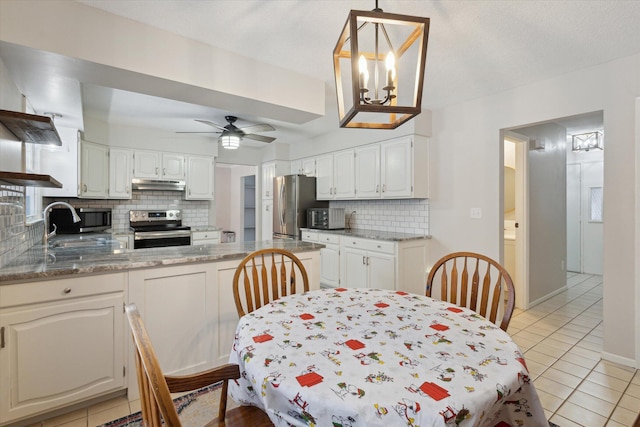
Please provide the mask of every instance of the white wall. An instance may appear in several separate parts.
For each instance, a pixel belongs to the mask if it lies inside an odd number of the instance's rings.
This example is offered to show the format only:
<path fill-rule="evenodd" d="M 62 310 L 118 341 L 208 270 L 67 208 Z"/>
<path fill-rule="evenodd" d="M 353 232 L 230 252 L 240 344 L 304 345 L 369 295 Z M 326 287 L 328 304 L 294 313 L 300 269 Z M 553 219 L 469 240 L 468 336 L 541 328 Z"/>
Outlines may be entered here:
<path fill-rule="evenodd" d="M 0 171 L 23 172 L 22 151 L 22 143 L 17 140 L 14 135 L 0 124 Z M 5 66 L 4 62 L 0 58 L 0 109 L 23 112 L 23 110 L 21 94 L 9 76 L 8 71 Z"/>
<path fill-rule="evenodd" d="M 216 206 L 215 213 L 215 223 L 217 227 L 221 227 L 225 230 L 230 230 L 231 218 L 230 209 L 231 189 L 230 185 L 231 169 L 230 167 L 222 167 L 216 164 L 215 173 L 215 202 Z"/>
<path fill-rule="evenodd" d="M 639 257 L 635 250 L 635 206 L 639 191 L 634 184 L 636 175 L 635 99 L 640 93 L 640 54 L 490 96 L 433 111 L 433 135 L 430 145 L 430 205 L 431 259 L 436 259 L 446 253 L 463 247 L 495 257 L 499 255 L 500 202 L 499 197 L 499 173 L 502 166 L 500 130 L 604 109 L 604 132 L 607 137 L 607 147 L 604 153 L 604 186 L 609 189 L 605 197 L 604 260 L 604 353 L 607 358 L 629 364 L 635 363 L 636 343 L 639 339 L 634 298 L 624 298 L 635 294 L 638 281 L 635 265 Z M 477 221 L 469 218 L 469 207 L 482 207 L 483 218 Z"/>

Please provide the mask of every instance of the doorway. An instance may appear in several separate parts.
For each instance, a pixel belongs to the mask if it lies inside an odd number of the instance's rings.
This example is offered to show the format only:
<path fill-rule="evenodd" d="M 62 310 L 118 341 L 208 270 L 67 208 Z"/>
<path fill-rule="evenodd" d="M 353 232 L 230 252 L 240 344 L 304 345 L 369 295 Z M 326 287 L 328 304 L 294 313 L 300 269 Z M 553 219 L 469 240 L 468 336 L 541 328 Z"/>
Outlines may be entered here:
<path fill-rule="evenodd" d="M 254 228 L 256 221 L 255 212 L 255 189 L 253 189 L 253 209 L 250 208 L 250 204 L 245 207 L 245 201 L 252 197 L 244 197 L 252 189 L 246 190 L 244 177 L 254 176 L 254 181 L 257 174 L 257 166 L 220 163 L 216 162 L 215 175 L 215 207 L 216 217 L 215 221 L 216 225 L 226 231 L 231 231 L 235 233 L 236 241 L 241 242 L 246 241 L 246 237 L 255 241 L 255 228 L 252 235 L 250 229 L 245 237 L 245 225 L 252 224 Z"/>
<path fill-rule="evenodd" d="M 553 296 L 567 288 L 567 271 L 602 273 L 602 184 L 603 158 L 601 150 L 573 151 L 571 141 L 574 134 L 596 130 L 603 131 L 603 111 L 598 111 L 502 131 L 503 156 L 502 204 L 501 219 L 504 223 L 502 238 L 515 234 L 515 264 L 516 306 L 526 309 Z M 505 156 L 511 151 L 515 152 L 518 147 L 522 149 L 523 166 L 521 180 L 512 186 L 515 194 L 522 193 L 521 211 L 508 198 L 509 185 L 506 180 L 510 179 L 509 163 Z M 503 247 L 503 264 L 509 262 L 508 246 Z M 517 177 L 520 163 L 511 160 L 512 166 L 516 163 L 513 175 Z M 575 212 L 580 212 L 577 221 Z"/>

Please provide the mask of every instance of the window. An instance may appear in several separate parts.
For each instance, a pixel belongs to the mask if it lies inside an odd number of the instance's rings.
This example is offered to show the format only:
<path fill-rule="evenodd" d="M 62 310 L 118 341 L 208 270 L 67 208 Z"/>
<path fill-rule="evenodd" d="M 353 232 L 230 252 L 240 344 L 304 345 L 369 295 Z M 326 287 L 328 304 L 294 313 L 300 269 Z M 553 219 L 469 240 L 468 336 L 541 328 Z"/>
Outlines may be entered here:
<path fill-rule="evenodd" d="M 603 222 L 603 187 L 590 187 L 590 197 L 589 201 L 590 205 L 589 216 L 589 222 Z"/>

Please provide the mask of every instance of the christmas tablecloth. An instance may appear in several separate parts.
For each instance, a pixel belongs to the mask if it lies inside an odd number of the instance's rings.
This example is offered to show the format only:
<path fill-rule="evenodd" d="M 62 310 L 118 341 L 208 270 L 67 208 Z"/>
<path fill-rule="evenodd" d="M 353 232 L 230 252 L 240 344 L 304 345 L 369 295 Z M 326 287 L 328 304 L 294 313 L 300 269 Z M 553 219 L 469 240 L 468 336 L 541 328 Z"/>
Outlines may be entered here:
<path fill-rule="evenodd" d="M 262 407 L 277 426 L 423 426 L 549 426 L 519 348 L 505 332 L 472 311 L 426 297 L 399 291 L 337 288 L 320 290 L 281 298 L 241 318 L 238 325 L 230 361 L 240 365 L 241 379 L 230 383 L 229 393 L 237 402 Z"/>

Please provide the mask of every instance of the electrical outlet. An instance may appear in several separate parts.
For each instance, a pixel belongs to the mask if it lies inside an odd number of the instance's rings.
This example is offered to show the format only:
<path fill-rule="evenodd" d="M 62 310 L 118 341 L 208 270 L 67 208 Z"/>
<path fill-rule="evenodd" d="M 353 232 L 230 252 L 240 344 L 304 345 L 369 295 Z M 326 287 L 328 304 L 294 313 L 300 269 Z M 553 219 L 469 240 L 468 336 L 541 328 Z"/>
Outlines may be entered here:
<path fill-rule="evenodd" d="M 473 219 L 481 219 L 482 217 L 482 212 L 481 208 L 471 208 L 470 211 L 470 217 Z"/>

